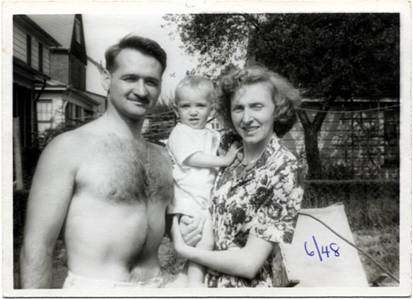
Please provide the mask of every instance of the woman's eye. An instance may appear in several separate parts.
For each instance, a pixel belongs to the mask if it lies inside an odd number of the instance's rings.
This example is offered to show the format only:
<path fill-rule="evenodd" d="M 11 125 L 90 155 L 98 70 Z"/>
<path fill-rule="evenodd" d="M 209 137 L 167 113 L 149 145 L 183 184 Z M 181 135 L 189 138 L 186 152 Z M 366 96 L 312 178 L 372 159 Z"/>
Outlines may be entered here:
<path fill-rule="evenodd" d="M 261 110 L 263 107 L 263 105 L 261 104 L 256 104 L 252 106 L 252 109 L 257 110 Z"/>
<path fill-rule="evenodd" d="M 233 112 L 241 112 L 243 109 L 243 107 L 239 106 L 234 106 L 232 109 Z"/>

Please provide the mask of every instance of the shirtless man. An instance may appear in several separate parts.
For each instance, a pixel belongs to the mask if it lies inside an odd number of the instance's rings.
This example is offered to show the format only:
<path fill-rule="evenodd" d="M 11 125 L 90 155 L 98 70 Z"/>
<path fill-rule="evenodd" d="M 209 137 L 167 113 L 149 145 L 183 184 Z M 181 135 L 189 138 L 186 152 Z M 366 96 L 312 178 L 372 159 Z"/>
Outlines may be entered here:
<path fill-rule="evenodd" d="M 117 44 L 109 48 L 105 54 L 107 69 L 103 76 L 103 84 L 108 92 L 108 109 L 100 118 L 79 128 L 56 137 L 44 150 L 38 164 L 29 197 L 24 240 L 21 256 L 21 282 L 23 288 L 50 288 L 52 280 L 52 257 L 56 241 L 62 228 L 67 252 L 69 273 L 64 288 L 107 288 L 129 286 L 141 286 L 158 287 L 161 283 L 158 250 L 165 228 L 165 211 L 173 194 L 169 160 L 163 149 L 142 140 L 141 129 L 145 115 L 157 100 L 161 89 L 161 78 L 166 66 L 166 55 L 163 49 L 154 41 L 136 36 L 126 36 Z"/>

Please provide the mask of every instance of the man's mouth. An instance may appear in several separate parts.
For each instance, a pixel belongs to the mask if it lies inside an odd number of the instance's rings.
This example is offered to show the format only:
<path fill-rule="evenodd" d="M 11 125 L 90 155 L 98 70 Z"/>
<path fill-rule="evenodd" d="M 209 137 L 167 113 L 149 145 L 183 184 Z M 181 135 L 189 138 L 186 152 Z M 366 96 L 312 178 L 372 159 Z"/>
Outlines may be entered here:
<path fill-rule="evenodd" d="M 149 99 L 145 98 L 128 98 L 128 101 L 132 102 L 137 105 L 141 106 L 145 106 L 149 104 Z"/>

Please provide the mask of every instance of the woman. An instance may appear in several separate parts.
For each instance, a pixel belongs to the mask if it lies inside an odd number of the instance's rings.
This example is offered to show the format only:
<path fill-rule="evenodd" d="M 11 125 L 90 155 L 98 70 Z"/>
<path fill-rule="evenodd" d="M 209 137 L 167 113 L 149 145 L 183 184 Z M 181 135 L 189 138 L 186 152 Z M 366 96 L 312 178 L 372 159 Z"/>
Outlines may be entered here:
<path fill-rule="evenodd" d="M 295 156 L 280 144 L 279 138 L 290 130 L 296 119 L 294 108 L 300 101 L 299 93 L 284 78 L 262 67 L 249 67 L 243 70 L 235 70 L 221 80 L 221 90 L 220 103 L 224 118 L 233 130 L 233 136 L 225 135 L 223 148 L 227 149 L 230 145 L 228 140 L 234 141 L 240 139 L 242 149 L 233 163 L 229 166 L 219 171 L 212 191 L 211 214 L 212 240 L 214 250 L 204 250 L 186 245 L 175 221 L 173 232 L 178 254 L 209 269 L 206 278 L 207 287 L 272 287 L 272 258 L 274 242 L 291 242 L 297 213 L 300 207 L 303 191 L 299 184 L 298 173 L 300 168 Z M 203 231 L 203 242 L 208 243 L 208 234 Z"/>

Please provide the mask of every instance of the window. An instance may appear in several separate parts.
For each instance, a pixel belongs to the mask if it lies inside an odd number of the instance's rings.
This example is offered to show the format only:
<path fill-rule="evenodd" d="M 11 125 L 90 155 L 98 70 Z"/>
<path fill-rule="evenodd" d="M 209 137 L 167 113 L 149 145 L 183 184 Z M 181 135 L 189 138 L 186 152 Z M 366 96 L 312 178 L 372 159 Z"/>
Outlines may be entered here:
<path fill-rule="evenodd" d="M 39 70 L 41 72 L 43 72 L 43 45 L 40 43 L 38 43 L 38 54 L 39 58 L 38 56 Z"/>
<path fill-rule="evenodd" d="M 27 51 L 26 56 L 27 54 L 27 63 L 30 67 L 32 63 L 32 52 L 31 37 L 30 35 L 26 35 L 26 39 Z"/>
<path fill-rule="evenodd" d="M 82 110 L 80 106 L 76 106 L 75 109 L 75 120 L 78 122 L 83 120 L 82 117 Z"/>
<path fill-rule="evenodd" d="M 52 108 L 52 100 L 39 100 L 37 104 L 37 118 L 38 122 L 51 122 L 52 120 L 53 113 Z"/>
<path fill-rule="evenodd" d="M 93 119 L 93 111 L 89 110 L 84 109 L 86 110 L 84 110 L 85 118 L 84 120 L 86 121 L 89 121 Z"/>
<path fill-rule="evenodd" d="M 70 124 L 73 122 L 73 118 L 74 104 L 73 104 L 69 102 L 68 102 L 65 109 L 65 121 Z"/>

